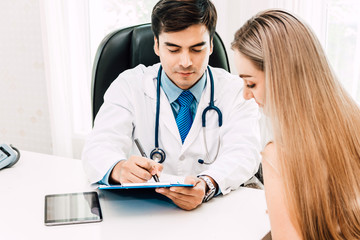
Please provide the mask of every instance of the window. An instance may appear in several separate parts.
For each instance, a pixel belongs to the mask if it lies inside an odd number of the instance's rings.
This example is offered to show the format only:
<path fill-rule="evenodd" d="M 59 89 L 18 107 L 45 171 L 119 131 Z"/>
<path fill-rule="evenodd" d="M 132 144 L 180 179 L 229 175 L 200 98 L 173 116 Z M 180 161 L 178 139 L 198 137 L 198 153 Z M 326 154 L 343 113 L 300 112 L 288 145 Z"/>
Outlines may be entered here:
<path fill-rule="evenodd" d="M 108 34 L 118 29 L 139 24 L 151 22 L 151 13 L 154 6 L 159 0 L 100 0 L 89 0 L 89 15 L 90 21 L 91 55 L 93 60 L 96 53 L 97 48 L 104 37 Z"/>
<path fill-rule="evenodd" d="M 90 99 L 91 71 L 96 50 L 103 38 L 109 33 L 117 29 L 133 25 L 150 22 L 151 11 L 157 0 L 83 0 L 79 1 L 65 0 L 40 0 L 41 21 L 43 32 L 45 67 L 47 78 L 53 151 L 54 155 L 80 158 L 85 138 L 91 129 L 91 103 Z"/>
<path fill-rule="evenodd" d="M 327 55 L 336 74 L 343 85 L 355 100 L 360 101 L 360 20 L 359 16 L 360 10 L 360 3 L 356 0 L 329 0 L 328 3 L 327 28 L 327 40 L 326 49 Z"/>

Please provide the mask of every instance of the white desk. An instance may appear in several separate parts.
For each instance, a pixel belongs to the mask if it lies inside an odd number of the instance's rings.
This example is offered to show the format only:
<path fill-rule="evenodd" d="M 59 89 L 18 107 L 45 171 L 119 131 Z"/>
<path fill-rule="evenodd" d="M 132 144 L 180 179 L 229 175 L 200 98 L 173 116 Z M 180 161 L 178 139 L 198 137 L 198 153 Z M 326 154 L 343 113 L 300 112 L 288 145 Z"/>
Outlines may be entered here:
<path fill-rule="evenodd" d="M 138 197 L 113 191 L 98 191 L 103 215 L 103 222 L 96 223 L 56 226 L 49 227 L 44 225 L 44 196 L 48 194 L 92 191 L 86 180 L 80 160 L 76 160 L 29 152 L 21 151 L 22 155 L 18 163 L 11 168 L 0 170 L 0 239 L 8 240 L 39 239 L 99 239 L 110 240 L 115 239 L 119 240 L 140 239 L 172 240 L 177 239 L 201 239 L 205 240 L 218 239 L 232 239 L 259 240 L 269 231 L 270 226 L 266 210 L 266 205 L 263 191 L 254 189 L 242 188 L 233 192 L 226 196 L 220 196 L 192 211 L 185 211 L 178 208 L 172 203 L 156 197 Z"/>

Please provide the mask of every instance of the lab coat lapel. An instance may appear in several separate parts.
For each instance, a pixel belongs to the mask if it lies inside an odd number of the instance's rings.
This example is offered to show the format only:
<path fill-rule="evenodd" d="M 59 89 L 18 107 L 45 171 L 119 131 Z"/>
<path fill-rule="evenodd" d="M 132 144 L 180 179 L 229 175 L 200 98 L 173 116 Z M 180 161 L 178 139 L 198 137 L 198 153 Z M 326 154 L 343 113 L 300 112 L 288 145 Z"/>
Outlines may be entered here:
<path fill-rule="evenodd" d="M 144 82 L 144 96 L 146 100 L 151 102 L 151 107 L 152 113 L 155 119 L 156 109 L 156 74 L 154 73 L 150 73 L 145 75 L 143 80 Z"/>
<path fill-rule="evenodd" d="M 152 69 L 147 72 L 143 77 L 144 94 L 155 101 L 155 107 L 156 105 L 156 85 L 157 81 L 156 80 L 157 76 L 157 72 L 160 66 L 160 64 L 155 64 L 153 67 L 152 65 Z M 155 108 L 154 109 L 155 111 Z"/>
<path fill-rule="evenodd" d="M 163 128 L 164 125 L 167 129 L 179 142 L 181 145 L 181 140 L 177 125 L 174 116 L 169 102 L 164 92 L 161 87 L 160 90 L 160 106 L 159 129 L 159 137 L 161 136 L 161 132 Z M 152 76 L 147 76 L 147 79 L 145 79 L 145 87 L 144 91 L 147 96 L 151 99 L 152 103 L 152 105 L 151 103 L 154 118 L 155 118 L 156 112 L 156 105 L 157 101 L 156 96 L 156 90 L 157 82 L 156 78 L 157 76 L 157 72 L 152 74 Z"/>
<path fill-rule="evenodd" d="M 160 126 L 159 131 L 161 131 L 161 126 L 166 126 L 168 130 L 179 142 L 181 145 L 181 139 L 176 122 L 171 106 L 162 88 L 161 89 L 160 100 L 161 98 L 160 107 L 160 118 L 159 122 Z"/>

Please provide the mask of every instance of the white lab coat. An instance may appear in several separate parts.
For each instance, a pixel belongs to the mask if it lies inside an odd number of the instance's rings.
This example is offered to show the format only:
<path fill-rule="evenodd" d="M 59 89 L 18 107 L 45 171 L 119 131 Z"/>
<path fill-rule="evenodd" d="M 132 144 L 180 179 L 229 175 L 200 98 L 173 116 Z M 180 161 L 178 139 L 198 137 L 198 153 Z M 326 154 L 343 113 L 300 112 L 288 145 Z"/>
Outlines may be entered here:
<path fill-rule="evenodd" d="M 210 77 L 207 75 L 207 83 L 198 106 L 196 115 L 191 128 L 183 144 L 181 140 L 177 125 L 169 102 L 162 88 L 160 96 L 159 147 L 166 152 L 166 159 L 164 163 L 163 173 L 181 176 L 196 175 L 209 175 L 216 181 L 222 193 L 225 194 L 237 188 L 255 174 L 260 162 L 260 138 L 258 122 L 259 114 L 257 105 L 252 101 L 245 101 L 242 95 L 243 82 L 239 77 L 230 74 L 224 70 L 216 68 L 211 68 L 213 74 L 215 91 L 214 98 L 215 105 L 222 111 L 223 119 L 223 125 L 219 129 L 217 115 L 214 110 L 207 113 L 206 127 L 207 143 L 211 158 L 215 157 L 217 141 L 220 135 L 221 145 L 217 160 L 211 165 L 197 163 L 199 158 L 207 161 L 203 138 L 201 123 L 201 116 L 204 109 L 208 106 L 210 97 Z M 83 162 L 85 171 L 91 183 L 95 183 L 101 180 L 108 170 L 119 160 L 128 159 L 131 154 L 141 155 L 132 140 L 138 137 L 147 155 L 154 149 L 156 102 L 156 78 L 160 64 L 148 67 L 141 65 L 122 73 L 111 85 L 105 94 L 104 101 L 96 117 L 93 130 L 85 145 L 83 153 Z"/>

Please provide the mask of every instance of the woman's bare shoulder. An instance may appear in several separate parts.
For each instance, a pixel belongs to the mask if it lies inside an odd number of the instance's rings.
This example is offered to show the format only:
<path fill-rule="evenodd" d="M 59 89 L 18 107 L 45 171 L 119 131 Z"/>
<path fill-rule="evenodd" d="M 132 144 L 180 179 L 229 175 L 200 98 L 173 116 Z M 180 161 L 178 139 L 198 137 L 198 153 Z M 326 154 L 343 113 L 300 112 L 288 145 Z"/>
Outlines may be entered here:
<path fill-rule="evenodd" d="M 265 147 L 263 151 L 262 152 L 263 155 L 271 155 L 276 153 L 276 144 L 273 142 L 269 142 Z"/>
<path fill-rule="evenodd" d="M 269 164 L 272 168 L 278 172 L 278 163 L 276 145 L 274 142 L 270 142 L 270 143 L 266 145 L 266 146 L 262 152 L 262 157 L 263 165 Z"/>

